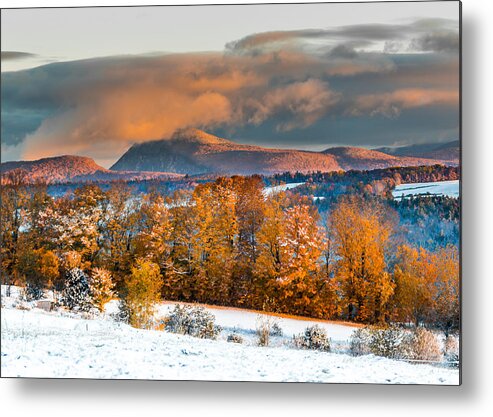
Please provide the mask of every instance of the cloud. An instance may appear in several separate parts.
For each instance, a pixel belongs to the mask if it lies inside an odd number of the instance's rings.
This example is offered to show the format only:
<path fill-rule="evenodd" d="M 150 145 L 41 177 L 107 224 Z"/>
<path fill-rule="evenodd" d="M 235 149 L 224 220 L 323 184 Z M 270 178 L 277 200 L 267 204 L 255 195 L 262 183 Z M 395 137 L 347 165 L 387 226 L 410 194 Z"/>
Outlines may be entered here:
<path fill-rule="evenodd" d="M 107 158 L 136 142 L 169 137 L 177 129 L 190 126 L 208 129 L 226 125 L 240 126 L 246 123 L 254 123 L 267 115 L 283 118 L 286 113 L 293 119 L 292 126 L 302 126 L 321 117 L 335 95 L 329 91 L 326 83 L 316 80 L 325 74 L 326 68 L 319 60 L 297 53 L 280 52 L 270 56 L 254 57 L 225 56 L 220 53 L 196 54 L 176 54 L 148 57 L 121 57 L 58 63 L 14 73 L 2 74 L 2 82 L 6 87 L 2 92 L 3 113 L 9 125 L 25 126 L 24 157 L 30 159 L 60 153 L 90 154 L 98 158 Z M 38 122 L 34 131 L 12 116 L 17 112 L 36 113 L 42 110 L 51 113 Z M 257 102 L 263 96 L 266 102 L 252 110 L 252 103 Z M 11 143 L 15 142 L 11 128 L 7 141 Z M 279 125 L 288 130 L 288 124 L 280 120 Z"/>
<path fill-rule="evenodd" d="M 348 110 L 350 114 L 357 116 L 364 114 L 368 114 L 372 116 L 379 114 L 388 117 L 394 117 L 399 115 L 403 109 L 408 109 L 440 104 L 447 106 L 458 106 L 459 94 L 457 90 L 452 91 L 442 90 L 412 89 L 401 89 L 390 93 L 378 94 L 374 94 L 358 96 L 355 100 L 354 106 Z"/>
<path fill-rule="evenodd" d="M 382 42 L 387 45 L 387 52 L 398 45 L 415 44 L 419 48 L 450 48 L 454 43 L 453 36 L 458 37 L 458 24 L 454 21 L 443 19 L 419 19 L 406 24 L 368 24 L 348 25 L 332 28 L 266 32 L 253 34 L 226 44 L 226 49 L 229 53 L 244 54 L 259 54 L 277 47 L 306 48 L 312 41 L 321 41 L 333 43 L 335 48 L 341 43 L 354 42 L 369 46 Z M 426 50 L 440 51 L 445 49 L 419 49 Z"/>
<path fill-rule="evenodd" d="M 441 31 L 435 32 L 428 33 L 418 38 L 413 39 L 410 45 L 410 50 L 439 52 L 449 52 L 456 53 L 459 51 L 460 41 L 458 32 L 450 31 Z"/>
<path fill-rule="evenodd" d="M 338 143 L 352 142 L 363 144 L 370 138 L 386 137 L 390 119 L 395 130 L 398 118 L 406 127 L 409 139 L 432 130 L 428 118 L 441 117 L 440 129 L 449 132 L 455 129 L 458 105 L 458 54 L 451 54 L 444 40 L 424 41 L 415 45 L 428 53 L 401 52 L 411 40 L 437 33 L 437 29 L 453 31 L 451 22 L 421 21 L 407 25 L 359 25 L 328 29 L 273 32 L 252 35 L 229 44 L 224 52 L 169 54 L 146 56 L 123 56 L 54 63 L 27 70 L 2 73 L 2 145 L 22 152 L 22 158 L 33 159 L 56 154 L 80 154 L 94 157 L 100 161 L 118 157 L 133 143 L 169 137 L 179 128 L 195 127 L 216 132 L 224 132 L 255 143 L 283 141 L 291 147 L 303 136 L 326 142 L 328 136 Z M 381 42 L 382 51 L 371 50 L 376 41 Z M 385 41 L 391 53 L 383 52 Z M 376 130 L 372 134 L 360 124 Z M 441 49 L 435 53 L 425 48 Z"/>
<path fill-rule="evenodd" d="M 1 61 L 10 61 L 29 58 L 35 57 L 38 55 L 32 53 L 16 51 L 1 51 Z"/>
<path fill-rule="evenodd" d="M 332 106 L 336 104 L 340 99 L 341 94 L 331 91 L 328 84 L 315 79 L 310 79 L 306 81 L 294 83 L 284 87 L 278 88 L 268 92 L 259 100 L 251 100 L 249 104 L 252 109 L 252 114 L 247 121 L 257 125 L 274 116 L 278 116 L 277 130 L 282 131 L 287 131 L 299 127 L 305 127 L 311 125 L 326 114 Z"/>

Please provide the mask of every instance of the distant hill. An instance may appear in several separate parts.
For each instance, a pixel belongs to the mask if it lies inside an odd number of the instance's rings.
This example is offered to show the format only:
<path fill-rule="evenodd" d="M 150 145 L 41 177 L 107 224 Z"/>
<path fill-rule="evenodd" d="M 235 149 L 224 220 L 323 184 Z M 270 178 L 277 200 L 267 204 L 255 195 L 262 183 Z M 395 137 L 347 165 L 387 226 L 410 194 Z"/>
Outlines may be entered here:
<path fill-rule="evenodd" d="M 194 175 L 207 174 L 240 175 L 263 174 L 267 175 L 288 171 L 306 173 L 320 171 L 325 172 L 339 170 L 367 170 L 392 167 L 442 164 L 457 165 L 459 148 L 458 142 L 436 145 L 418 145 L 400 148 L 380 148 L 387 152 L 354 147 L 334 147 L 321 152 L 315 152 L 285 149 L 273 149 L 250 145 L 241 144 L 209 134 L 197 129 L 184 129 L 178 131 L 170 138 L 133 145 L 109 170 L 100 166 L 92 159 L 87 157 L 67 155 L 41 159 L 36 161 L 26 161 L 6 162 L 1 164 L 2 182 L 6 183 L 9 172 L 22 170 L 26 180 L 30 182 L 40 181 L 50 184 L 64 183 L 99 182 L 120 180 L 127 181 L 159 178 L 164 179 L 179 177 L 185 174 Z"/>
<path fill-rule="evenodd" d="M 169 139 L 160 140 L 134 145 L 111 167 L 112 170 L 155 171 L 166 171 L 192 175 L 209 173 L 236 174 L 267 174 L 286 171 L 294 171 L 307 172 L 316 170 L 329 171 L 341 169 L 334 157 L 316 152 L 262 148 L 258 146 L 240 144 L 221 138 L 215 137 L 197 129 L 188 129 L 179 131 Z"/>
<path fill-rule="evenodd" d="M 399 147 L 384 147 L 375 149 L 375 151 L 379 151 L 390 155 L 399 156 L 404 156 L 435 159 L 458 164 L 460 157 L 460 143 L 458 140 L 445 143 L 421 144 Z"/>
<path fill-rule="evenodd" d="M 0 168 L 3 182 L 8 182 L 7 176 L 9 172 L 16 171 L 22 171 L 24 176 L 24 180 L 31 183 L 38 182 L 43 182 L 48 184 L 52 184 L 70 182 L 99 182 L 106 181 L 123 180 L 127 181 L 139 179 L 147 179 L 159 177 L 177 177 L 177 174 L 161 173 L 131 172 L 122 171 L 117 172 L 106 169 L 96 164 L 94 160 L 87 157 L 69 155 L 65 155 L 32 161 L 15 161 L 1 163 Z"/>
<path fill-rule="evenodd" d="M 327 171 L 357 169 L 373 169 L 397 166 L 432 165 L 441 162 L 434 159 L 422 158 L 400 157 L 366 149 L 350 147 L 346 148 L 331 148 L 321 152 L 265 148 L 258 146 L 240 144 L 214 136 L 197 129 L 185 129 L 177 132 L 171 138 L 137 144 L 131 147 L 110 169 L 114 170 L 168 172 L 193 175 L 213 173 L 233 175 L 270 174 L 288 171 L 306 173 L 316 171 Z"/>
<path fill-rule="evenodd" d="M 345 170 L 359 170 L 376 169 L 400 166 L 415 166 L 436 164 L 441 162 L 434 159 L 391 155 L 378 151 L 355 147 L 333 147 L 322 152 L 325 154 L 334 156 L 341 168 Z"/>

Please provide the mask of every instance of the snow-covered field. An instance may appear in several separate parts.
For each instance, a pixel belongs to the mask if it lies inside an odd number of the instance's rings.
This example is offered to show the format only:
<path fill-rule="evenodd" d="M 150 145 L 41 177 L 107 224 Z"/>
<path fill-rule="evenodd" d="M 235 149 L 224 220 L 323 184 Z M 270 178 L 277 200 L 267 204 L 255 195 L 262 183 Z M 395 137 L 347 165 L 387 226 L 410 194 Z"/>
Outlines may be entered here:
<path fill-rule="evenodd" d="M 295 349 L 287 343 L 292 336 L 301 332 L 314 321 L 289 318 L 274 318 L 283 329 L 284 337 L 273 337 L 270 347 L 256 347 L 254 332 L 258 314 L 239 310 L 210 307 L 206 308 L 216 316 L 216 322 L 224 328 L 218 340 L 207 340 L 173 334 L 164 331 L 136 329 L 112 320 L 108 314 L 89 320 L 64 311 L 48 312 L 35 308 L 28 310 L 14 308 L 15 299 L 2 296 L 1 335 L 1 376 L 47 377 L 192 380 L 263 381 L 357 383 L 371 383 L 442 384 L 455 385 L 459 383 L 459 372 L 455 369 L 392 360 L 371 355 L 355 357 L 339 353 L 330 353 Z M 328 322 L 316 322 L 326 329 L 334 344 L 347 342 L 353 330 L 353 326 Z M 244 344 L 228 343 L 225 338 L 234 331 L 244 337 Z M 158 307 L 158 315 L 166 315 L 173 307 L 173 303 L 164 303 Z"/>
<path fill-rule="evenodd" d="M 263 191 L 264 195 L 265 196 L 269 196 L 269 195 L 292 189 L 304 184 L 306 184 L 303 182 L 301 183 L 291 183 L 279 185 L 277 186 L 265 187 Z"/>
<path fill-rule="evenodd" d="M 447 196 L 456 198 L 459 197 L 459 180 L 453 180 L 449 181 L 431 182 L 405 184 L 398 185 L 392 193 L 394 198 L 399 199 L 403 197 L 401 196 L 407 197 L 411 195 L 424 195 Z"/>

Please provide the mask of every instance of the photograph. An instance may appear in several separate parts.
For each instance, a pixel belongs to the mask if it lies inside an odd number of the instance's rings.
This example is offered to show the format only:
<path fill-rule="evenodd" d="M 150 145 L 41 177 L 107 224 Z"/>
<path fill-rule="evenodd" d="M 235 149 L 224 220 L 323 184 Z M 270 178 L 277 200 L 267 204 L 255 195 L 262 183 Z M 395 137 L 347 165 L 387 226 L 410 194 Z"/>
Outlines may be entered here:
<path fill-rule="evenodd" d="M 461 386 L 462 366 L 461 232 L 462 72 L 461 2 L 457 1 L 374 2 L 1 8 L 1 166 L 0 189 L 1 378 L 13 378 L 415 385 Z"/>

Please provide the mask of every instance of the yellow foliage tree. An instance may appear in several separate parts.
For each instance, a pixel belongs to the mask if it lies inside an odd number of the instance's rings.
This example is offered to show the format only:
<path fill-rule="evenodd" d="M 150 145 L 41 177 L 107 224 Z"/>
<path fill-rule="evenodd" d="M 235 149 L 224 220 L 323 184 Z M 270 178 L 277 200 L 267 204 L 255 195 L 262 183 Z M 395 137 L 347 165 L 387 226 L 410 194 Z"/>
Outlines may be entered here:
<path fill-rule="evenodd" d="M 152 328 L 153 318 L 155 310 L 155 304 L 161 299 L 162 278 L 160 272 L 159 266 L 152 262 L 139 258 L 131 269 L 131 273 L 126 282 L 125 304 L 129 317 L 129 322 L 132 326 L 142 328 Z"/>
<path fill-rule="evenodd" d="M 375 200 L 371 202 L 354 196 L 350 196 L 341 200 L 332 212 L 330 224 L 333 232 L 333 248 L 337 258 L 336 265 L 336 273 L 342 292 L 342 303 L 346 312 L 344 316 L 348 319 L 373 323 L 384 323 L 390 312 L 389 302 L 394 290 L 394 285 L 391 276 L 388 272 L 385 258 L 389 245 L 389 240 L 395 226 L 394 218 L 391 213 Z"/>
<path fill-rule="evenodd" d="M 235 214 L 236 196 L 234 192 L 231 178 L 219 178 L 213 183 L 199 185 L 195 190 L 193 200 L 195 204 L 197 227 L 197 233 L 194 247 L 197 264 L 197 279 L 198 295 L 203 301 L 221 304 L 229 303 L 232 284 L 232 276 L 236 252 L 236 244 L 238 233 L 238 226 Z"/>

